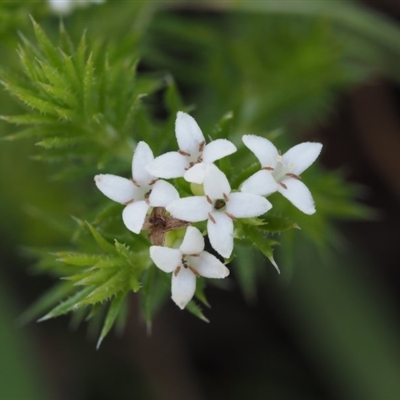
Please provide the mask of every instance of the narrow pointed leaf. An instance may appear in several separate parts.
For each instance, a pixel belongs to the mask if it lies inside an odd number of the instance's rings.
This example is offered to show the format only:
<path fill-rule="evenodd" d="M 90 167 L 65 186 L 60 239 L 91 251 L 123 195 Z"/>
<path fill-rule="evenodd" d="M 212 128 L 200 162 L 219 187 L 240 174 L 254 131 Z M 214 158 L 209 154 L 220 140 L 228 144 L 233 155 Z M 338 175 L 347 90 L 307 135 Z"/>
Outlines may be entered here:
<path fill-rule="evenodd" d="M 260 218 L 260 222 L 263 222 L 257 227 L 261 230 L 271 232 L 281 232 L 296 228 L 299 229 L 299 227 L 296 223 L 285 217 L 276 215 L 267 215 L 266 217 Z"/>
<path fill-rule="evenodd" d="M 98 244 L 105 252 L 111 253 L 115 253 L 116 251 L 115 247 L 111 244 L 100 234 L 98 230 L 97 230 L 88 222 L 86 222 L 86 224 L 89 228 L 91 232 L 91 233 Z"/>
<path fill-rule="evenodd" d="M 92 266 L 97 263 L 101 261 L 105 256 L 103 255 L 74 252 L 58 252 L 53 254 L 57 257 L 57 261 L 60 261 L 70 265 L 83 266 Z"/>
<path fill-rule="evenodd" d="M 210 322 L 204 315 L 200 307 L 192 300 L 186 305 L 185 309 L 191 313 L 195 316 L 203 321 L 208 323 Z"/>
<path fill-rule="evenodd" d="M 133 260 L 134 258 L 134 254 L 130 251 L 126 245 L 122 244 L 117 241 L 115 241 L 115 247 L 118 254 L 120 255 L 127 261 L 128 265 L 133 266 L 134 266 Z"/>
<path fill-rule="evenodd" d="M 184 104 L 183 102 L 180 94 L 175 83 L 175 82 L 171 76 L 167 76 L 167 86 L 165 96 L 165 103 L 167 107 L 171 114 L 175 115 L 178 111 L 180 111 L 184 110 Z"/>
<path fill-rule="evenodd" d="M 87 138 L 81 137 L 53 137 L 51 138 L 47 138 L 41 141 L 36 143 L 36 145 L 47 149 L 66 148 L 73 146 L 74 146 L 85 141 L 87 141 Z"/>
<path fill-rule="evenodd" d="M 266 238 L 261 231 L 257 228 L 253 226 L 244 226 L 244 232 L 253 243 L 270 261 L 277 270 L 279 272 L 280 272 L 278 267 L 273 257 L 273 247 L 279 243 L 274 240 Z"/>
<path fill-rule="evenodd" d="M 75 307 L 77 307 L 78 303 L 88 296 L 89 293 L 93 292 L 94 287 L 90 286 L 92 287 L 87 287 L 77 292 L 73 295 L 67 299 L 62 302 L 43 317 L 37 321 L 39 322 L 62 315 L 74 310 Z"/>
<path fill-rule="evenodd" d="M 105 282 L 101 286 L 96 285 L 96 288 L 93 290 L 76 305 L 81 305 L 92 304 L 103 301 L 107 300 L 115 295 L 119 292 L 127 290 L 128 274 L 126 269 L 121 269 L 114 274 Z M 90 287 L 93 288 L 93 286 Z"/>
<path fill-rule="evenodd" d="M 118 273 L 118 269 L 90 269 L 85 275 L 82 279 L 80 279 L 73 284 L 76 286 L 85 286 L 94 285 L 97 287 L 103 284 L 111 279 Z M 68 279 L 74 280 L 75 276 L 73 276 Z"/>
<path fill-rule="evenodd" d="M 78 71 L 79 76 L 84 76 L 84 73 L 86 61 L 86 54 L 87 46 L 86 35 L 86 31 L 82 36 L 77 49 L 76 58 L 76 63 Z"/>
<path fill-rule="evenodd" d="M 228 111 L 227 113 L 223 115 L 223 116 L 216 126 L 214 127 L 212 136 L 214 140 L 222 138 L 225 139 L 230 137 L 230 133 L 231 127 L 233 120 L 234 115 L 232 111 Z"/>
<path fill-rule="evenodd" d="M 38 23 L 37 23 L 31 18 L 33 24 L 35 35 L 39 44 L 41 49 L 48 59 L 55 65 L 61 67 L 61 61 L 56 47 L 54 46 Z"/>
<path fill-rule="evenodd" d="M 148 332 L 151 332 L 152 322 L 155 315 L 170 294 L 171 290 L 171 281 L 170 276 L 164 273 L 154 265 L 151 265 L 144 273 L 142 277 L 142 290 L 139 292 L 141 296 L 141 304 L 147 328 Z"/>
<path fill-rule="evenodd" d="M 198 278 L 196 284 L 196 288 L 195 297 L 203 304 L 209 308 L 211 307 L 210 304 L 207 299 L 204 292 L 205 286 L 205 280 L 200 278 Z"/>
<path fill-rule="evenodd" d="M 55 118 L 51 116 L 47 115 L 37 114 L 22 114 L 20 115 L 0 116 L 1 119 L 6 121 L 17 125 L 42 124 L 48 124 L 53 123 L 55 122 Z"/>
<path fill-rule="evenodd" d="M 93 54 L 91 53 L 86 63 L 83 82 L 83 94 L 84 98 L 83 102 L 84 106 L 84 111 L 88 117 L 91 113 L 93 100 L 93 96 L 92 92 L 93 88 L 93 75 L 94 71 L 93 60 Z"/>
<path fill-rule="evenodd" d="M 108 309 L 107 313 L 97 344 L 97 349 L 99 348 L 103 340 L 109 332 L 116 320 L 126 298 L 126 293 L 120 293 L 112 299 Z"/>

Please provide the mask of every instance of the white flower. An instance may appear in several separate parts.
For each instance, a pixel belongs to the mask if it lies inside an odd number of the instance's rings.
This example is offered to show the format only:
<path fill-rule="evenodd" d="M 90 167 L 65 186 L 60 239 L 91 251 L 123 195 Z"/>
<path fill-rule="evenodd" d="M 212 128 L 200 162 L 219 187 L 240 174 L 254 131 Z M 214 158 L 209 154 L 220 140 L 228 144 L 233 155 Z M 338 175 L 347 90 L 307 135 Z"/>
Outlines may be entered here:
<path fill-rule="evenodd" d="M 201 276 L 208 278 L 226 278 L 229 274 L 229 270 L 214 256 L 204 250 L 204 238 L 198 229 L 193 227 L 188 227 L 182 243 L 178 249 L 174 249 L 161 246 L 150 246 L 150 257 L 158 268 L 168 273 L 173 272 L 172 281 L 172 299 L 182 310 L 192 298 L 195 292 L 196 286 L 196 277 Z"/>
<path fill-rule="evenodd" d="M 101 192 L 112 200 L 126 205 L 122 215 L 124 223 L 128 229 L 135 233 L 139 233 L 143 226 L 146 215 L 150 207 L 165 207 L 171 202 L 179 197 L 177 190 L 169 183 L 155 177 L 147 172 L 146 167 L 154 158 L 150 147 L 144 142 L 139 142 L 135 151 L 132 162 L 132 173 L 133 179 L 129 179 L 109 174 L 103 174 L 95 176 L 95 181 L 98 188 Z"/>
<path fill-rule="evenodd" d="M 179 151 L 166 153 L 156 158 L 148 167 L 148 171 L 155 176 L 167 179 L 171 178 L 184 177 L 186 181 L 200 184 L 203 183 L 205 168 L 215 161 L 233 153 L 237 150 L 233 143 L 225 139 L 218 139 L 206 145 L 205 139 L 202 132 L 193 117 L 183 112 L 178 112 L 175 125 L 175 131 L 177 140 L 179 147 Z"/>
<path fill-rule="evenodd" d="M 49 0 L 48 3 L 50 8 L 55 14 L 62 15 L 67 15 L 72 12 L 75 7 L 79 6 L 83 6 L 87 4 L 85 3 L 102 3 L 106 0 Z"/>
<path fill-rule="evenodd" d="M 276 148 L 268 139 L 253 135 L 244 135 L 242 139 L 245 145 L 255 154 L 261 165 L 262 169 L 249 177 L 241 186 L 241 191 L 253 193 L 261 195 L 268 195 L 274 192 L 278 191 L 294 205 L 303 212 L 307 214 L 311 214 L 315 213 L 315 207 L 313 198 L 309 190 L 300 180 L 300 174 L 310 166 L 316 159 L 320 153 L 322 148 L 322 144 L 313 142 L 306 142 L 297 145 L 288 150 L 285 154 L 281 155 Z"/>
<path fill-rule="evenodd" d="M 265 213 L 272 207 L 271 203 L 263 197 L 257 194 L 236 192 L 231 194 L 231 187 L 224 173 L 218 169 L 215 165 L 211 164 L 205 171 L 204 182 L 204 190 L 205 196 L 194 196 L 176 200 L 166 207 L 173 217 L 192 222 L 207 220 L 207 229 L 211 245 L 222 257 L 227 258 L 231 255 L 233 248 L 233 221 L 237 218 L 244 218 L 255 217 Z"/>

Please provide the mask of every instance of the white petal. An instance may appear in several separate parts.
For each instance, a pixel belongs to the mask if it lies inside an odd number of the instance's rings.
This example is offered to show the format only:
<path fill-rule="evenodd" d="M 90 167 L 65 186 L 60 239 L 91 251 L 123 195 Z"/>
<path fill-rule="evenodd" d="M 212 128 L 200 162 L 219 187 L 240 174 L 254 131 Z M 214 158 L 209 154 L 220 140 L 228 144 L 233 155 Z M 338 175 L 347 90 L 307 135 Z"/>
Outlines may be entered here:
<path fill-rule="evenodd" d="M 275 146 L 267 139 L 259 136 L 253 135 L 243 135 L 242 140 L 247 147 L 253 152 L 259 161 L 262 167 L 270 167 L 274 168 L 276 164 L 277 158 L 279 154 Z"/>
<path fill-rule="evenodd" d="M 190 263 L 196 270 L 201 276 L 208 278 L 224 278 L 228 276 L 230 272 L 228 268 L 220 261 L 213 255 L 203 250 L 198 257 L 190 257 Z"/>
<path fill-rule="evenodd" d="M 215 223 L 209 218 L 207 225 L 208 234 L 211 245 L 222 257 L 227 258 L 231 255 L 233 248 L 233 222 L 231 218 L 221 212 L 213 212 L 212 216 L 215 221 Z"/>
<path fill-rule="evenodd" d="M 208 163 L 213 163 L 213 162 L 231 154 L 237 151 L 236 147 L 233 143 L 228 140 L 224 139 L 217 139 L 207 144 L 203 152 L 203 162 Z"/>
<path fill-rule="evenodd" d="M 236 193 L 231 193 L 229 200 L 226 204 L 226 211 L 233 215 L 234 217 L 239 218 L 247 218 L 256 217 L 261 215 L 265 213 L 272 208 L 272 204 L 268 200 L 261 196 L 256 194 L 250 193 L 246 193 L 238 192 Z"/>
<path fill-rule="evenodd" d="M 187 170 L 184 174 L 184 179 L 189 182 L 197 183 L 198 184 L 202 184 L 204 180 L 205 171 L 208 165 L 208 164 L 203 163 L 200 163 L 196 164 Z"/>
<path fill-rule="evenodd" d="M 94 177 L 96 185 L 101 192 L 106 196 L 112 200 L 120 203 L 125 204 L 134 199 L 135 193 L 135 186 L 131 180 L 121 177 L 109 174 L 101 174 Z"/>
<path fill-rule="evenodd" d="M 200 231 L 196 227 L 189 226 L 186 231 L 183 241 L 180 247 L 180 251 L 184 254 L 196 254 L 202 252 L 204 249 L 204 239 Z"/>
<path fill-rule="evenodd" d="M 319 155 L 322 149 L 322 144 L 314 142 L 305 142 L 295 146 L 290 149 L 284 154 L 282 158 L 284 163 L 289 166 L 290 172 L 294 174 L 299 175 L 311 165 L 316 159 Z"/>
<path fill-rule="evenodd" d="M 278 185 L 272 175 L 270 171 L 264 170 L 260 170 L 251 176 L 241 184 L 240 190 L 243 192 L 247 192 L 256 194 L 261 195 L 268 195 L 273 193 L 278 190 Z"/>
<path fill-rule="evenodd" d="M 175 124 L 175 129 L 177 141 L 180 149 L 190 154 L 191 155 L 198 154 L 200 144 L 205 141 L 204 137 L 201 130 L 198 125 L 194 118 L 187 114 L 183 112 L 178 112 Z"/>
<path fill-rule="evenodd" d="M 177 275 L 173 274 L 172 277 L 172 300 L 183 310 L 187 304 L 192 298 L 194 295 L 196 287 L 196 277 L 190 270 L 182 267 Z"/>
<path fill-rule="evenodd" d="M 217 199 L 223 199 L 225 193 L 228 197 L 231 191 L 229 182 L 225 174 L 220 170 L 213 164 L 210 164 L 207 168 L 205 172 L 204 179 L 204 193 L 214 200 Z"/>
<path fill-rule="evenodd" d="M 49 0 L 49 5 L 52 11 L 57 14 L 62 15 L 62 16 L 67 15 L 72 11 L 74 7 L 74 3 L 70 0 Z"/>
<path fill-rule="evenodd" d="M 182 262 L 182 254 L 178 249 L 174 249 L 161 246 L 150 246 L 150 256 L 153 261 L 158 268 L 165 272 L 173 272 L 177 267 L 181 266 Z"/>
<path fill-rule="evenodd" d="M 137 234 L 140 232 L 143 226 L 146 214 L 150 206 L 144 201 L 136 201 L 128 205 L 127 205 L 123 211 L 122 215 L 125 226 L 131 231 Z"/>
<path fill-rule="evenodd" d="M 150 184 L 148 183 L 156 178 L 146 170 L 146 167 L 153 161 L 154 157 L 152 151 L 146 142 L 140 141 L 135 150 L 132 162 L 132 175 L 137 184 L 144 186 Z"/>
<path fill-rule="evenodd" d="M 196 222 L 205 220 L 208 218 L 208 214 L 212 209 L 212 205 L 208 203 L 204 196 L 194 196 L 175 200 L 170 205 L 165 208 L 169 211 L 173 217 L 187 221 L 192 222 Z"/>
<path fill-rule="evenodd" d="M 306 214 L 312 214 L 316 212 L 315 208 L 314 201 L 310 192 L 308 188 L 300 181 L 293 178 L 289 178 L 282 181 L 282 183 L 288 188 L 279 187 L 278 191 L 300 210 Z"/>
<path fill-rule="evenodd" d="M 147 171 L 153 175 L 162 178 L 167 179 L 181 177 L 183 176 L 187 167 L 189 163 L 187 157 L 183 156 L 177 152 L 168 152 L 154 159 L 147 167 Z"/>
<path fill-rule="evenodd" d="M 179 198 L 179 194 L 173 185 L 163 180 L 158 180 L 154 185 L 149 197 L 149 201 L 151 206 L 160 207 L 165 207 L 169 205 L 173 201 Z"/>

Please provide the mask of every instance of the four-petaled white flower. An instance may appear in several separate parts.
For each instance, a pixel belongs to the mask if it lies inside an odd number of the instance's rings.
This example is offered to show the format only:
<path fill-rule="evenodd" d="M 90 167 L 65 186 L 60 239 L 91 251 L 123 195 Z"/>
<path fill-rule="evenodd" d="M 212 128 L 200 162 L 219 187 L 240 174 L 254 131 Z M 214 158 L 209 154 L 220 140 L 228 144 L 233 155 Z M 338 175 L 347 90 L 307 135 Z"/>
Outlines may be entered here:
<path fill-rule="evenodd" d="M 192 222 L 207 220 L 207 229 L 211 245 L 222 257 L 227 258 L 231 255 L 233 248 L 233 221 L 237 218 L 247 218 L 256 217 L 265 213 L 272 207 L 271 203 L 263 197 L 257 194 L 237 192 L 231 194 L 231 187 L 224 173 L 217 168 L 213 163 L 207 167 L 204 177 L 204 190 L 205 196 L 194 196 L 176 200 L 166 207 L 173 217 Z"/>
<path fill-rule="evenodd" d="M 242 139 L 245 145 L 255 154 L 261 165 L 261 170 L 255 173 L 242 183 L 241 187 L 241 191 L 263 195 L 268 195 L 278 191 L 300 210 L 306 214 L 311 214 L 315 213 L 315 207 L 313 198 L 309 190 L 300 180 L 300 174 L 310 166 L 316 159 L 320 153 L 322 148 L 322 144 L 313 142 L 306 142 L 297 145 L 288 150 L 285 154 L 281 155 L 274 145 L 266 138 L 253 135 L 244 135 Z"/>
<path fill-rule="evenodd" d="M 173 272 L 172 279 L 172 300 L 183 310 L 194 295 L 196 287 L 196 277 L 201 276 L 208 278 L 224 278 L 229 276 L 229 269 L 214 256 L 204 250 L 204 238 L 198 229 L 190 226 L 187 229 L 182 243 L 178 249 L 174 249 L 161 246 L 150 246 L 150 257 L 158 268 L 168 273 Z"/>
<path fill-rule="evenodd" d="M 193 117 L 183 112 L 178 112 L 175 125 L 176 136 L 179 147 L 179 151 L 166 153 L 156 158 L 148 167 L 148 171 L 155 176 L 166 179 L 171 178 L 184 177 L 186 181 L 200 184 L 203 183 L 204 175 L 206 168 L 215 161 L 233 153 L 237 150 L 233 143 L 225 139 L 218 139 L 206 145 L 204 135 Z"/>
<path fill-rule="evenodd" d="M 95 176 L 95 181 L 98 188 L 101 192 L 112 200 L 126 205 L 123 211 L 122 217 L 125 224 L 128 229 L 135 233 L 139 233 L 143 226 L 146 215 L 150 207 L 165 207 L 171 203 L 175 199 L 179 198 L 179 194 L 173 185 L 154 176 L 145 169 L 154 158 L 153 154 L 149 146 L 144 142 L 139 142 L 134 153 L 132 164 L 132 179 L 128 179 L 110 174 L 103 174 Z"/>

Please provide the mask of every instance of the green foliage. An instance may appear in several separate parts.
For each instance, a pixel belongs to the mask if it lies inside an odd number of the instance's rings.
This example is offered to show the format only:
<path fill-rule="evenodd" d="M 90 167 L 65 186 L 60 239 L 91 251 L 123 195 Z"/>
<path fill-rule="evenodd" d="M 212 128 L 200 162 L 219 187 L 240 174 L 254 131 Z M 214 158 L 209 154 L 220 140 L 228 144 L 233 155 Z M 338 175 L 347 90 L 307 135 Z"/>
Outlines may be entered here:
<path fill-rule="evenodd" d="M 58 44 L 54 45 L 40 26 L 33 20 L 33 25 L 37 44 L 33 44 L 22 35 L 18 53 L 24 73 L 20 74 L 2 69 L 1 74 L 1 81 L 6 90 L 20 102 L 28 111 L 27 113 L 1 117 L 6 121 L 19 126 L 29 126 L 3 138 L 13 140 L 30 138 L 41 139 L 35 144 L 47 150 L 39 158 L 43 160 L 60 163 L 63 169 L 59 176 L 89 175 L 119 159 L 124 161 L 129 160 L 134 143 L 140 140 L 134 121 L 143 97 L 160 86 L 161 82 L 159 78 L 141 77 L 136 75 L 137 59 L 136 53 L 120 55 L 116 47 L 99 42 L 88 43 L 85 32 L 75 47 L 61 23 Z M 113 148 L 113 155 L 108 151 Z"/>
<path fill-rule="evenodd" d="M 50 253 L 45 251 L 35 269 L 43 272 L 50 269 L 63 278 L 64 282 L 54 287 L 21 316 L 20 322 L 25 323 L 41 314 L 47 313 L 38 321 L 42 321 L 69 313 L 73 311 L 84 310 L 82 317 L 92 318 L 97 315 L 105 315 L 99 338 L 98 347 L 116 321 L 127 300 L 127 295 L 130 291 L 137 292 L 141 287 L 143 281 L 146 286 L 146 278 L 143 279 L 143 273 L 150 267 L 147 247 L 140 249 L 140 243 L 135 243 L 135 251 L 131 250 L 129 246 L 122 244 L 117 241 L 113 245 L 105 239 L 101 232 L 90 224 L 86 222 L 86 231 L 75 245 L 79 247 L 88 247 L 86 241 L 88 234 L 92 236 L 92 243 L 96 252 L 88 253 L 81 251 L 61 251 Z M 37 256 L 42 253 L 36 251 Z"/>
<path fill-rule="evenodd" d="M 60 23 L 57 42 L 37 22 L 32 21 L 35 39 L 31 40 L 21 34 L 18 49 L 20 71 L 4 64 L 0 73 L 1 82 L 8 93 L 16 99 L 20 108 L 1 118 L 17 127 L 15 132 L 1 131 L 1 138 L 8 142 L 26 139 L 34 140 L 37 147 L 31 158 L 51 163 L 53 176 L 60 178 L 88 178 L 83 190 L 75 190 L 83 210 L 78 214 L 91 223 L 75 218 L 78 229 L 44 209 L 39 213 L 30 208 L 29 215 L 62 235 L 62 249 L 30 248 L 26 251 L 38 260 L 34 269 L 61 280 L 21 316 L 21 324 L 40 316 L 42 321 L 72 312 L 74 327 L 86 319 L 98 334 L 98 347 L 114 325 L 122 327 L 126 318 L 129 295 L 132 291 L 139 297 L 143 317 L 150 332 L 154 317 L 170 295 L 171 277 L 152 265 L 148 253 L 150 242 L 146 234 L 132 235 L 123 225 L 121 218 L 122 206 L 111 202 L 93 190 L 92 177 L 100 170 L 129 177 L 132 153 L 138 141 L 147 140 L 156 155 L 176 149 L 174 130 L 176 112 L 198 110 L 198 121 L 207 139 L 229 138 L 238 146 L 237 153 L 218 161 L 217 165 L 227 176 L 234 191 L 238 190 L 242 182 L 260 168 L 252 155 L 242 144 L 239 138 L 245 133 L 252 133 L 279 141 L 324 118 L 330 110 L 336 96 L 362 80 L 378 64 L 351 52 L 362 40 L 361 35 L 373 35 L 378 43 L 387 38 L 393 27 L 386 28 L 379 22 L 382 32 L 367 26 L 366 22 L 378 20 L 367 13 L 361 13 L 363 23 L 356 23 L 350 46 L 337 28 L 344 25 L 350 30 L 356 6 L 345 6 L 350 15 L 338 10 L 331 14 L 318 2 L 292 2 L 283 6 L 278 2 L 238 2 L 227 7 L 245 12 L 188 15 L 162 11 L 153 17 L 152 10 L 136 2 L 120 2 L 116 8 L 109 2 L 95 11 L 106 25 L 92 24 L 87 33 L 82 33 L 73 27 L 91 25 L 85 12 L 65 22 L 72 34 Z M 263 275 L 273 269 L 264 267 L 266 257 L 279 272 L 275 257 L 279 262 L 284 276 L 289 276 L 296 256 L 296 239 L 300 234 L 310 241 L 310 246 L 322 252 L 341 241 L 332 222 L 334 218 L 363 218 L 371 216 L 371 212 L 353 201 L 359 194 L 356 188 L 347 185 L 338 173 L 327 173 L 314 166 L 304 179 L 315 197 L 318 212 L 311 217 L 302 214 L 277 193 L 270 197 L 275 207 L 266 215 L 258 218 L 235 221 L 235 251 L 231 258 L 236 277 L 247 299 L 253 299 Z M 5 6 L 0 2 L 0 35 L 22 25 L 23 16 L 17 12 L 22 6 Z M 208 322 L 196 300 L 207 307 L 206 280 L 199 278 L 194 298 L 186 309 L 200 319 Z M 190 185 L 181 178 L 173 182 L 182 197 L 191 194 Z M 398 46 L 392 38 L 386 50 L 375 54 L 398 55 Z M 9 16 L 14 16 L 6 24 L 2 24 Z M 123 21 L 118 28 L 113 21 Z M 205 223 L 196 226 L 205 230 Z"/>

